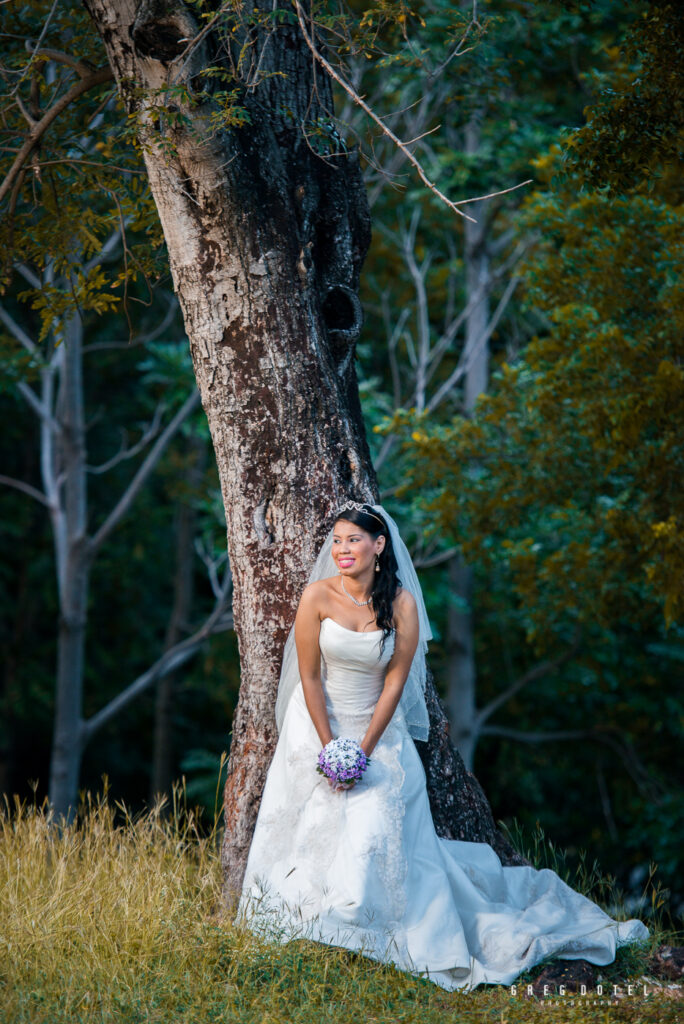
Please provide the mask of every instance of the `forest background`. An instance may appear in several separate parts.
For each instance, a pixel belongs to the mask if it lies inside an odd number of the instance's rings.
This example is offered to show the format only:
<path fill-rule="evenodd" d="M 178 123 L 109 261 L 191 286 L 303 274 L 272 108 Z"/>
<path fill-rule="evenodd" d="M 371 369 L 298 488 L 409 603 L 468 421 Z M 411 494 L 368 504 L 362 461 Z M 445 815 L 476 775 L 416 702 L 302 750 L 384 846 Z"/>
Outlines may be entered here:
<path fill-rule="evenodd" d="M 360 143 L 373 217 L 373 242 L 361 277 L 365 325 L 356 353 L 362 404 L 385 505 L 399 519 L 415 554 L 434 631 L 430 664 L 452 717 L 452 734 L 488 796 L 496 819 L 531 836 L 539 825 L 573 863 L 584 850 L 636 897 L 655 862 L 675 917 L 683 912 L 684 803 L 677 768 L 682 724 L 682 478 L 681 414 L 684 407 L 681 216 L 681 44 L 670 4 L 484 3 L 459 55 L 448 59 L 460 8 L 444 3 L 363 6 L 364 48 L 349 58 L 356 86 L 401 138 L 423 137 L 412 147 L 444 193 L 457 198 L 492 192 L 531 178 L 528 186 L 475 206 L 476 228 L 469 227 L 408 172 L 402 157 L 341 93 L 338 125 L 319 125 L 311 134 L 312 147 Z M 83 673 L 86 717 L 109 710 L 85 751 L 80 786 L 99 791 L 106 775 L 112 796 L 140 808 L 184 774 L 188 796 L 213 817 L 221 753 L 227 750 L 239 683 L 238 651 L 230 625 L 223 510 L 206 421 L 196 402 L 191 361 L 133 131 L 106 80 L 66 107 L 7 196 L 3 232 L 0 598 L 0 789 L 41 800 L 48 787 L 54 707 L 55 654 L 60 618 L 54 532 L 41 499 L 46 441 L 33 399 L 80 331 L 83 406 L 87 427 L 87 522 L 102 543 L 92 567 Z M 36 2 L 5 6 L 3 178 L 13 159 L 23 113 L 12 100 L 28 64 L 24 39 L 39 40 L 44 51 L 77 53 L 90 69 L 105 64 L 102 46 L 81 9 Z M 52 56 L 36 76 L 34 103 L 81 73 Z M 228 95 L 225 115 L 239 131 L 240 106 Z M 181 653 L 173 671 L 158 674 L 172 648 Z"/>

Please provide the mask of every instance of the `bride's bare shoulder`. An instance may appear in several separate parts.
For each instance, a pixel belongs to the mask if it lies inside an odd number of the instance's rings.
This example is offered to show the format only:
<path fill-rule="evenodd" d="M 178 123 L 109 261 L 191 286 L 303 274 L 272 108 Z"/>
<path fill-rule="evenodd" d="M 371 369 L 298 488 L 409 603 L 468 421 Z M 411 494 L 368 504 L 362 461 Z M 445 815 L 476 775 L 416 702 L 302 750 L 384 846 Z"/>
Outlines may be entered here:
<path fill-rule="evenodd" d="M 393 603 L 393 615 L 399 621 L 412 618 L 417 615 L 417 603 L 412 593 L 405 588 L 400 587 L 395 596 Z"/>
<path fill-rule="evenodd" d="M 315 605 L 321 601 L 325 601 L 333 590 L 333 584 L 338 577 L 335 576 L 314 581 L 308 584 L 303 591 L 301 601 L 306 603 Z"/>

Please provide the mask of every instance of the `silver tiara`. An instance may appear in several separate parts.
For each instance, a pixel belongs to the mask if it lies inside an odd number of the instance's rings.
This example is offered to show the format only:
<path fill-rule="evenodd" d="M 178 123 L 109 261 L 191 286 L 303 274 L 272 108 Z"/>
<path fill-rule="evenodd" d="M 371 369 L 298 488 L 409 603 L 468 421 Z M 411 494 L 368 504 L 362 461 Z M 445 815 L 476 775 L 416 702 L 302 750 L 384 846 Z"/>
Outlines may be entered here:
<path fill-rule="evenodd" d="M 369 509 L 365 505 L 350 500 L 339 509 L 339 513 L 353 509 L 360 512 L 375 518 L 384 527 L 385 525 L 378 515 Z"/>

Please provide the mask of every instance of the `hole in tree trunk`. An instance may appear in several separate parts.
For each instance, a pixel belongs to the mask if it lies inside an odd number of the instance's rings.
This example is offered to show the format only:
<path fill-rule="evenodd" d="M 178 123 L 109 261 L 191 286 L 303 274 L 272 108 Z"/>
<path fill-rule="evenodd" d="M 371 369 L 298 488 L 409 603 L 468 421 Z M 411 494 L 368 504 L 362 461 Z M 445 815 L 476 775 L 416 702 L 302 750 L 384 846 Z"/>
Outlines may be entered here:
<path fill-rule="evenodd" d="M 183 31 L 179 26 L 171 22 L 162 22 L 154 20 L 133 25 L 131 32 L 136 51 L 139 55 L 165 63 L 169 63 L 185 49 L 187 43 L 180 41 L 183 37 Z"/>
<path fill-rule="evenodd" d="M 321 310 L 327 331 L 338 341 L 353 341 L 358 337 L 362 324 L 362 308 L 356 292 L 344 285 L 337 285 L 330 288 L 323 299 Z"/>

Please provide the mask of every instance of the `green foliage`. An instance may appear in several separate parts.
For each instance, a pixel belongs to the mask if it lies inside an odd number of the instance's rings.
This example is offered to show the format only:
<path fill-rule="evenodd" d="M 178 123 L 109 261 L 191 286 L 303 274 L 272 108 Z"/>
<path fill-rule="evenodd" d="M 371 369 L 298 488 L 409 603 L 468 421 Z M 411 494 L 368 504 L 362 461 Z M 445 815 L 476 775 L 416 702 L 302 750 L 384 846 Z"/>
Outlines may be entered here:
<path fill-rule="evenodd" d="M 135 281 L 154 282 L 167 270 L 161 230 L 141 159 L 141 153 L 111 81 L 87 91 L 65 107 L 32 150 L 25 165 L 13 182 L 0 228 L 0 246 L 4 257 L 0 271 L 0 295 L 14 286 L 13 266 L 26 264 L 42 282 L 24 289 L 17 297 L 37 311 L 40 321 L 39 340 L 43 342 L 56 323 L 73 308 L 100 314 L 129 307 L 129 292 Z M 4 10 L 3 38 L 12 42 L 6 49 L 0 94 L 3 116 L 0 132 L 0 181 L 6 176 L 28 134 L 26 114 L 39 121 L 79 80 L 80 74 L 68 61 L 78 59 L 84 68 L 106 67 L 106 55 L 84 8 L 38 0 L 32 3 L 14 4 Z M 99 253 L 115 232 L 121 232 L 125 241 L 125 260 L 112 271 Z M 63 61 L 33 57 L 16 40 L 40 38 L 42 48 L 60 53 L 68 48 Z"/>
<path fill-rule="evenodd" d="M 483 396 L 476 416 L 434 429 L 406 416 L 412 432 L 414 471 L 406 488 L 439 485 L 430 507 L 440 530 L 458 542 L 466 557 L 503 562 L 511 573 L 514 590 L 525 612 L 529 640 L 544 633 L 548 645 L 552 628 L 569 620 L 606 626 L 624 615 L 634 622 L 651 622 L 654 604 L 660 607 L 668 626 L 684 611 L 684 538 L 680 513 L 684 507 L 684 450 L 676 437 L 684 408 L 682 285 L 684 271 L 680 218 L 669 206 L 641 197 L 612 201 L 600 193 L 573 200 L 567 195 L 543 194 L 528 205 L 525 223 L 544 238 L 529 266 L 527 301 L 545 311 L 552 325 L 548 334 L 533 340 L 516 366 L 501 365 L 491 396 Z"/>
<path fill-rule="evenodd" d="M 606 187 L 609 191 L 618 193 L 641 186 L 650 192 L 667 187 L 681 196 L 681 167 L 684 156 L 684 26 L 679 5 L 665 0 L 653 0 L 645 4 L 628 4 L 636 16 L 623 46 L 612 48 L 613 67 L 606 74 L 594 76 L 594 87 L 599 95 L 589 110 L 586 124 L 566 136 L 568 171 L 574 179 L 592 187 Z"/>
<path fill-rule="evenodd" d="M 134 817 L 121 805 L 86 796 L 75 824 L 57 829 L 43 809 L 18 805 L 0 815 L 0 887 L 5 895 L 0 908 L 0 980 L 5 1018 L 19 1024 L 107 1021 L 190 1021 L 280 1022 L 346 1024 L 350 1019 L 421 1024 L 441 1024 L 446 1019 L 473 1024 L 489 1019 L 520 1024 L 547 1019 L 549 1008 L 543 1002 L 512 996 L 508 986 L 483 986 L 472 992 L 448 993 L 432 984 L 341 949 L 302 941 L 282 945 L 263 941 L 234 926 L 222 905 L 220 855 L 216 822 L 210 835 L 203 835 L 180 790 L 175 792 L 171 817 L 164 817 L 160 806 Z M 650 981 L 648 998 L 636 995 L 614 1010 L 608 1000 L 556 998 L 552 1010 L 558 1024 L 628 1020 L 645 1024 L 675 1024 L 677 1003 Z M 624 994 L 628 982 L 644 973 L 650 949 L 670 937 L 658 930 L 645 946 L 620 949 L 614 963 L 598 970 L 605 987 L 616 983 Z M 542 969 L 541 965 L 518 980 L 529 981 Z"/>

